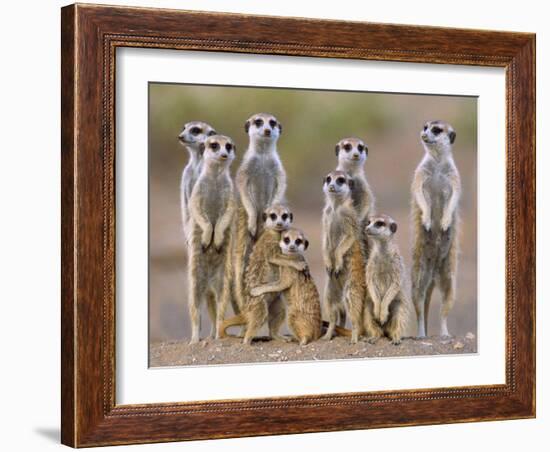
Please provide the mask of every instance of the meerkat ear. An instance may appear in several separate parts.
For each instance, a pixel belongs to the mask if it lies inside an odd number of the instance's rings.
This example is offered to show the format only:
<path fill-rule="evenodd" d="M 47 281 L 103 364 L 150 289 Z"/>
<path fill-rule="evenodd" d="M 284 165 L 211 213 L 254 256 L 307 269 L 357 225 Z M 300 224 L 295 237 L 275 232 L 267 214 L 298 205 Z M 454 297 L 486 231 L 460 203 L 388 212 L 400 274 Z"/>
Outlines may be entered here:
<path fill-rule="evenodd" d="M 280 122 L 278 122 L 279 134 L 282 134 L 282 129 L 283 131 L 282 124 Z"/>
<path fill-rule="evenodd" d="M 394 233 L 397 231 L 397 223 L 393 222 L 390 225 L 390 230 L 393 234 Z"/>
<path fill-rule="evenodd" d="M 335 147 L 335 153 L 337 157 L 339 155 L 340 147 L 338 143 Z"/>
<path fill-rule="evenodd" d="M 290 222 L 293 222 L 294 216 L 293 218 L 293 213 L 289 213 Z"/>
<path fill-rule="evenodd" d="M 244 128 L 245 132 L 248 134 L 250 126 L 250 122 L 248 119 L 245 123 Z"/>
<path fill-rule="evenodd" d="M 355 183 L 353 179 L 349 178 L 348 180 L 348 184 L 350 189 L 354 189 L 354 187 Z"/>
<path fill-rule="evenodd" d="M 211 130 L 207 135 L 208 136 L 212 136 L 217 135 L 217 132 L 215 130 Z"/>
<path fill-rule="evenodd" d="M 450 143 L 453 144 L 456 138 L 456 132 L 452 131 L 449 133 Z"/>
<path fill-rule="evenodd" d="M 263 222 L 266 222 L 268 215 L 267 217 L 267 213 L 264 212 L 262 215 Z"/>
<path fill-rule="evenodd" d="M 199 152 L 201 156 L 204 153 L 205 149 L 205 143 L 203 142 L 199 144 Z"/>
<path fill-rule="evenodd" d="M 309 246 L 309 241 L 306 239 L 304 242 L 304 250 L 307 250 Z"/>

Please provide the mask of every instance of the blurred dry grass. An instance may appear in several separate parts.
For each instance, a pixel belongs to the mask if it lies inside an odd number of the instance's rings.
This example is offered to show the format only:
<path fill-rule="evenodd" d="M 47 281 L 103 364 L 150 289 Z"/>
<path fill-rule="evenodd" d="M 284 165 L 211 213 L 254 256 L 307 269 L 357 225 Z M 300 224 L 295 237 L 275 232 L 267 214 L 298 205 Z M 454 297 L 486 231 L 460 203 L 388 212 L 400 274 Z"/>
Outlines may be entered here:
<path fill-rule="evenodd" d="M 323 201 L 321 186 L 323 176 L 337 165 L 333 145 L 344 136 L 358 136 L 365 140 L 369 148 L 366 173 L 377 199 L 377 210 L 395 218 L 399 225 L 397 237 L 406 265 L 410 268 L 409 191 L 413 171 L 424 153 L 419 140 L 419 131 L 425 120 L 442 119 L 452 123 L 458 134 L 453 153 L 462 178 L 463 192 L 460 208 L 462 220 L 460 265 L 457 287 L 458 299 L 449 319 L 450 331 L 462 335 L 477 329 L 477 102 L 475 98 L 460 97 L 277 89 L 150 84 L 149 156 L 150 162 L 150 271 L 149 330 L 151 342 L 187 338 L 189 334 L 186 282 L 186 259 L 180 224 L 179 197 L 180 173 L 187 161 L 187 152 L 176 139 L 182 125 L 189 120 L 202 120 L 211 124 L 221 133 L 231 136 L 237 144 L 237 157 L 232 169 L 234 174 L 247 145 L 247 137 L 243 128 L 245 120 L 253 113 L 263 111 L 272 113 L 283 123 L 283 133 L 279 143 L 279 152 L 288 176 L 287 197 L 295 214 L 295 224 L 306 232 L 311 242 L 308 257 L 313 276 L 321 292 L 324 282 L 320 244 L 321 236 L 320 218 Z M 430 318 L 430 333 L 437 333 L 437 313 L 440 297 L 436 291 Z M 209 331 L 207 315 L 203 315 L 203 335 Z"/>

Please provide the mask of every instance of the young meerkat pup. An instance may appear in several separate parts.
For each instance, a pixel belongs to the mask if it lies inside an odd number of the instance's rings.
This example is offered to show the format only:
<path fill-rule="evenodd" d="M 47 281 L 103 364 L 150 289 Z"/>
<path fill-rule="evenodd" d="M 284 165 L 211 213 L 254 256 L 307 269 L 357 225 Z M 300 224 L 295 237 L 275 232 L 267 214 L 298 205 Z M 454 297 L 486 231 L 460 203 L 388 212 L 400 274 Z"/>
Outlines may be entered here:
<path fill-rule="evenodd" d="M 266 223 L 264 231 L 254 246 L 247 269 L 245 299 L 241 313 L 224 321 L 220 328 L 220 336 L 225 338 L 227 328 L 239 325 L 245 325 L 244 344 L 250 344 L 259 328 L 268 320 L 271 338 L 285 340 L 286 338 L 278 334 L 279 328 L 284 321 L 285 313 L 284 305 L 279 293 L 268 293 L 257 296 L 250 295 L 250 289 L 257 286 L 272 282 L 279 277 L 280 267 L 289 267 L 297 271 L 308 274 L 308 268 L 305 260 L 288 259 L 281 253 L 280 244 L 281 234 L 289 230 L 291 219 L 288 215 L 288 209 L 277 205 L 266 210 Z M 283 220 L 284 215 L 288 216 Z"/>
<path fill-rule="evenodd" d="M 357 246 L 362 253 L 359 237 L 358 221 L 351 194 L 354 186 L 354 181 L 348 174 L 342 171 L 336 170 L 328 174 L 324 179 L 323 190 L 325 194 L 325 205 L 322 217 L 323 257 L 328 277 L 326 281 L 323 304 L 327 314 L 329 325 L 323 339 L 331 339 L 337 324 L 344 328 L 346 317 L 346 311 L 343 297 L 345 284 L 349 276 L 351 254 L 357 252 Z"/>
<path fill-rule="evenodd" d="M 441 121 L 430 121 L 425 124 L 420 134 L 425 153 L 424 157 L 415 172 L 411 190 L 412 194 L 411 211 L 414 230 L 412 276 L 412 298 L 416 311 L 418 324 L 417 337 L 426 337 L 427 331 L 429 306 L 433 290 L 436 285 L 442 291 L 443 299 L 440 314 L 440 336 L 449 337 L 447 322 L 448 315 L 455 302 L 456 292 L 456 279 L 458 255 L 458 204 L 461 192 L 460 177 L 452 156 L 452 146 L 457 135 L 450 125 Z"/>
<path fill-rule="evenodd" d="M 202 152 L 199 147 L 208 137 L 216 134 L 214 128 L 205 122 L 197 121 L 185 123 L 178 137 L 179 142 L 186 148 L 189 154 L 189 158 L 187 163 L 182 172 L 180 187 L 180 202 L 183 230 L 186 244 L 189 243 L 191 231 L 190 222 L 189 202 L 193 188 L 199 176 L 202 159 Z"/>
<path fill-rule="evenodd" d="M 369 239 L 370 249 L 365 275 L 368 303 L 366 309 L 368 313 L 382 328 L 378 328 L 371 323 L 365 325 L 368 337 L 371 342 L 376 340 L 383 333 L 390 338 L 392 344 L 396 345 L 400 344 L 404 332 L 407 326 L 407 321 L 410 311 L 410 302 L 404 287 L 404 265 L 402 257 L 394 240 L 394 235 L 397 230 L 397 223 L 390 217 L 385 214 L 369 218 L 366 228 L 366 233 Z"/>
<path fill-rule="evenodd" d="M 352 194 L 353 204 L 356 210 L 358 216 L 359 224 L 362 225 L 367 218 L 374 213 L 375 205 L 375 199 L 365 174 L 364 166 L 368 156 L 368 149 L 365 143 L 360 139 L 351 137 L 340 140 L 335 147 L 335 152 L 338 159 L 338 163 L 337 170 L 345 172 L 352 177 L 354 184 Z"/>
<path fill-rule="evenodd" d="M 192 234 L 190 246 L 189 280 L 190 294 L 189 303 L 192 331 L 191 343 L 199 342 L 200 318 L 200 306 L 206 301 L 212 325 L 211 337 L 218 337 L 219 331 L 218 326 L 223 320 L 226 307 L 230 297 L 230 280 L 232 272 L 231 257 L 231 240 L 230 227 L 235 211 L 234 189 L 229 170 L 231 163 L 235 157 L 235 146 L 232 140 L 226 136 L 214 135 L 207 138 L 201 146 L 203 153 L 203 163 L 199 177 L 193 189 L 190 200 L 190 209 L 192 224 Z"/>
<path fill-rule="evenodd" d="M 282 254 L 287 259 L 274 258 L 269 261 L 273 264 L 279 265 L 280 272 L 278 281 L 251 288 L 250 292 L 252 296 L 257 297 L 267 294 L 282 294 L 287 304 L 287 320 L 289 328 L 295 338 L 302 346 L 319 338 L 321 334 L 321 314 L 320 297 L 314 282 L 310 276 L 303 273 L 288 265 L 288 260 L 305 263 L 305 259 L 303 254 L 308 247 L 308 241 L 300 229 L 291 228 L 281 234 L 279 245 Z"/>
<path fill-rule="evenodd" d="M 234 297 L 237 305 L 242 306 L 244 302 L 244 284 L 243 273 L 247 265 L 254 241 L 261 234 L 263 227 L 262 214 L 266 208 L 273 204 L 283 203 L 286 189 L 286 175 L 277 150 L 277 143 L 282 131 L 282 125 L 272 114 L 258 113 L 250 117 L 245 124 L 245 130 L 249 137 L 249 145 L 242 162 L 237 172 L 236 181 L 240 202 L 238 210 L 236 230 L 234 273 Z"/>

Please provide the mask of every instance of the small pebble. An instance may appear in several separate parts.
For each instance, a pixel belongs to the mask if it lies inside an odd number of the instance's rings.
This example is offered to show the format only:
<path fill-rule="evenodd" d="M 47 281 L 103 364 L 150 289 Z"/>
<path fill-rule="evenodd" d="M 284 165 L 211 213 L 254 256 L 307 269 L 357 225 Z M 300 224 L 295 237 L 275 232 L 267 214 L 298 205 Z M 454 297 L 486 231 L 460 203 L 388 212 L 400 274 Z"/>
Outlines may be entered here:
<path fill-rule="evenodd" d="M 427 346 L 431 346 L 429 347 L 433 346 L 433 344 L 428 342 L 422 342 L 424 341 L 420 342 L 420 344 Z"/>
<path fill-rule="evenodd" d="M 464 344 L 463 343 L 459 341 L 460 342 L 456 342 L 453 346 L 454 349 L 460 349 L 464 348 Z"/>

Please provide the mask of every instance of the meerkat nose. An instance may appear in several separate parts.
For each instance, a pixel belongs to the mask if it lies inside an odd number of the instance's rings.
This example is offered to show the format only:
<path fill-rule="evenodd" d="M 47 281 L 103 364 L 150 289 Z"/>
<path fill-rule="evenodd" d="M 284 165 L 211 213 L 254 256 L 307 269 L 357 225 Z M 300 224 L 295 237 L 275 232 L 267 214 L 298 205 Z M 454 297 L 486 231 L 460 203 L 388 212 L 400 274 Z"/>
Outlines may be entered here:
<path fill-rule="evenodd" d="M 265 130 L 264 131 L 264 135 L 269 137 L 270 135 L 271 137 L 271 130 L 267 129 Z"/>

